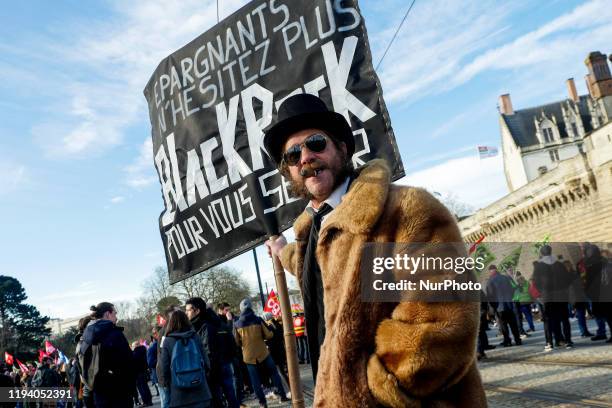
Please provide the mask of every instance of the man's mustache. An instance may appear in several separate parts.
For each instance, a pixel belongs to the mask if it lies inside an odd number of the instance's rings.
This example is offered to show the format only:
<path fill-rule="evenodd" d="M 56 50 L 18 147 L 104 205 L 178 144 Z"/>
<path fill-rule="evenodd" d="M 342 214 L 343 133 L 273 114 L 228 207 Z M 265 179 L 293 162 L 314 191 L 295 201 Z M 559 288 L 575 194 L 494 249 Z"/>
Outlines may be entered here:
<path fill-rule="evenodd" d="M 328 168 L 328 167 L 324 162 L 317 160 L 312 161 L 314 162 L 308 163 L 303 165 L 300 171 L 300 175 L 305 178 L 314 176 L 317 171 L 321 171 Z"/>

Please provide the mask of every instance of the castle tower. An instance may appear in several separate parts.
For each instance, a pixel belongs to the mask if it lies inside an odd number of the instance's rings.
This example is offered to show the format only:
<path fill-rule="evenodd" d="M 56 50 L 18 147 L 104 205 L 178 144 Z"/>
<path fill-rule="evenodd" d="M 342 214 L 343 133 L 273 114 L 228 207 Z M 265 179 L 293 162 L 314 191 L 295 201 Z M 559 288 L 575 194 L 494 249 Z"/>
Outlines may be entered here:
<path fill-rule="evenodd" d="M 586 76 L 587 87 L 591 96 L 595 101 L 598 106 L 600 111 L 604 117 L 604 123 L 612 119 L 612 77 L 606 55 L 598 51 L 590 53 L 585 60 L 585 64 L 589 72 Z"/>

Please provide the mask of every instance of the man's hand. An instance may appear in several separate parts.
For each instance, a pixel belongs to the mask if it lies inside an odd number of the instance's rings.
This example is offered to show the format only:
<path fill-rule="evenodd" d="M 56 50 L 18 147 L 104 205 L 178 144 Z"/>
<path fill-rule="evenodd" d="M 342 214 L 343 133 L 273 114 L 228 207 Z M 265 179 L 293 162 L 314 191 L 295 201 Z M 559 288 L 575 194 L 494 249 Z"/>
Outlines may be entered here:
<path fill-rule="evenodd" d="M 233 313 L 232 315 L 231 311 L 227 311 L 225 315 L 229 322 L 233 321 Z"/>
<path fill-rule="evenodd" d="M 285 237 L 281 234 L 275 239 L 271 238 L 265 242 L 267 248 L 268 254 L 271 258 L 274 255 L 279 257 L 282 250 L 287 244 Z"/>

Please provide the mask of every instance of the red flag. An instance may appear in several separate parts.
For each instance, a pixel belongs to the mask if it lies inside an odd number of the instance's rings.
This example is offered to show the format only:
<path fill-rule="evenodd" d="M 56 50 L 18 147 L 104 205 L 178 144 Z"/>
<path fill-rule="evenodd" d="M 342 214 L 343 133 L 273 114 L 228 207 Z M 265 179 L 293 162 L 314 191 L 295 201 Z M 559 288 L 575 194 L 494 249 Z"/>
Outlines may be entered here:
<path fill-rule="evenodd" d="M 160 326 L 164 326 L 166 324 L 166 320 L 162 315 L 158 314 L 156 318 L 157 325 Z"/>
<path fill-rule="evenodd" d="M 51 354 L 55 352 L 56 350 L 56 349 L 52 344 L 50 341 L 45 341 L 45 350 L 47 354 Z"/>
<path fill-rule="evenodd" d="M 10 366 L 13 366 L 14 362 L 14 359 L 12 355 L 7 352 L 5 352 L 4 357 L 6 364 Z"/>
<path fill-rule="evenodd" d="M 23 373 L 27 374 L 29 371 L 27 366 L 20 361 L 21 360 L 16 359 L 16 361 L 19 367 Z"/>
<path fill-rule="evenodd" d="M 477 248 L 478 244 L 479 244 L 484 240 L 485 236 L 484 234 L 470 247 L 468 255 L 471 255 Z"/>
<path fill-rule="evenodd" d="M 281 315 L 281 309 L 279 301 L 274 291 L 275 290 L 271 290 L 267 300 L 264 308 L 264 312 L 271 312 L 273 316 L 277 317 Z"/>
<path fill-rule="evenodd" d="M 39 349 L 38 351 L 39 353 L 39 357 L 38 359 L 41 364 L 44 357 L 49 357 L 50 355 L 44 351 Z"/>

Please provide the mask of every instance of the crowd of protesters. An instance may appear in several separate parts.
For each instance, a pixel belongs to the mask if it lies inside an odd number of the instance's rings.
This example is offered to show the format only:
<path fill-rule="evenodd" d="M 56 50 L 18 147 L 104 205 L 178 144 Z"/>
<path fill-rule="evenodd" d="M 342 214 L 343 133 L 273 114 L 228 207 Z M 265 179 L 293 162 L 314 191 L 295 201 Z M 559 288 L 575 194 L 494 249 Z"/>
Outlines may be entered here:
<path fill-rule="evenodd" d="M 113 304 L 105 302 L 91 307 L 91 314 L 79 320 L 74 356 L 65 362 L 44 356 L 38 365 L 30 364 L 18 371 L 4 364 L 0 368 L 0 386 L 29 388 L 46 387 L 65 387 L 73 390 L 74 400 L 44 405 L 20 403 L 16 407 L 42 406 L 90 408 L 152 406 L 152 388 L 160 398 L 162 407 L 241 407 L 248 396 L 253 393 L 261 406 L 267 406 L 267 397 L 288 401 L 288 374 L 281 319 L 269 313 L 257 316 L 249 299 L 244 299 L 239 305 L 240 315 L 234 315 L 228 303 L 219 303 L 215 310 L 200 297 L 187 299 L 186 304 L 169 307 L 164 314 L 165 325 L 152 327 L 150 344 L 136 341 L 130 346 L 121 327 L 117 325 L 117 311 Z M 521 346 L 523 339 L 536 330 L 534 319 L 542 320 L 545 340 L 544 351 L 574 347 L 571 335 L 570 317 L 575 317 L 582 337 L 612 343 L 612 304 L 610 297 L 612 272 L 612 260 L 608 251 L 602 251 L 595 245 L 586 243 L 581 246 L 581 259 L 575 265 L 554 253 L 550 245 L 541 246 L 529 281 L 519 272 L 508 269 L 500 272 L 495 264 L 488 267 L 489 274 L 485 290 L 482 294 L 480 327 L 477 355 L 479 359 L 486 358 L 485 351 L 498 347 Z M 295 313 L 293 323 L 297 339 L 299 363 L 310 363 L 303 313 Z M 498 345 L 491 345 L 486 332 L 492 322 L 504 340 Z M 587 327 L 587 318 L 595 319 L 598 331 L 592 334 Z M 609 327 L 611 338 L 606 337 L 606 323 Z"/>
<path fill-rule="evenodd" d="M 29 365 L 27 372 L 11 370 L 6 365 L 2 367 L 2 379 L 11 387 L 33 388 L 40 387 L 63 387 L 72 389 L 74 398 L 69 401 L 51 403 L 53 407 L 117 408 L 153 405 L 153 393 L 160 398 L 162 407 L 190 407 L 239 408 L 250 394 L 254 394 L 261 406 L 267 406 L 267 397 L 288 402 L 288 376 L 281 318 L 265 313 L 261 318 L 255 314 L 250 299 L 244 299 L 240 305 L 240 314 L 235 316 L 228 303 L 218 303 L 216 311 L 201 298 L 195 297 L 187 300 L 184 305 L 176 305 L 168 308 L 163 315 L 164 325 L 152 327 L 150 342 L 134 341 L 130 346 L 121 327 L 117 325 L 117 311 L 112 303 L 104 302 L 91 307 L 91 314 L 79 320 L 74 357 L 67 362 L 61 362 L 45 356 L 38 366 Z M 17 405 L 21 407 L 38 407 L 32 403 Z M 300 338 L 306 334 L 301 330 Z"/>
<path fill-rule="evenodd" d="M 509 270 L 502 274 L 494 264 L 488 267 L 489 275 L 485 291 L 482 295 L 481 316 L 477 353 L 478 359 L 486 358 L 486 350 L 494 349 L 497 345 L 490 345 L 486 332 L 489 328 L 489 324 L 492 320 L 503 338 L 499 346 L 505 347 L 522 345 L 522 339 L 529 336 L 528 332 L 535 332 L 534 313 L 542 320 L 545 340 L 544 351 L 548 352 L 558 348 L 574 348 L 571 333 L 570 317 L 576 317 L 581 337 L 590 337 L 592 341 L 605 341 L 612 344 L 612 263 L 612 259 L 607 251 L 602 251 L 595 245 L 585 242 L 581 247 L 581 257 L 576 266 L 559 255 L 554 255 L 551 245 L 542 245 L 539 250 L 539 259 L 533 263 L 533 272 L 529 281 L 518 271 Z M 598 326 L 595 335 L 589 331 L 587 325 L 587 316 L 593 318 Z M 606 323 L 610 331 L 610 339 L 606 335 Z M 526 320 L 527 330 L 523 327 Z"/>

